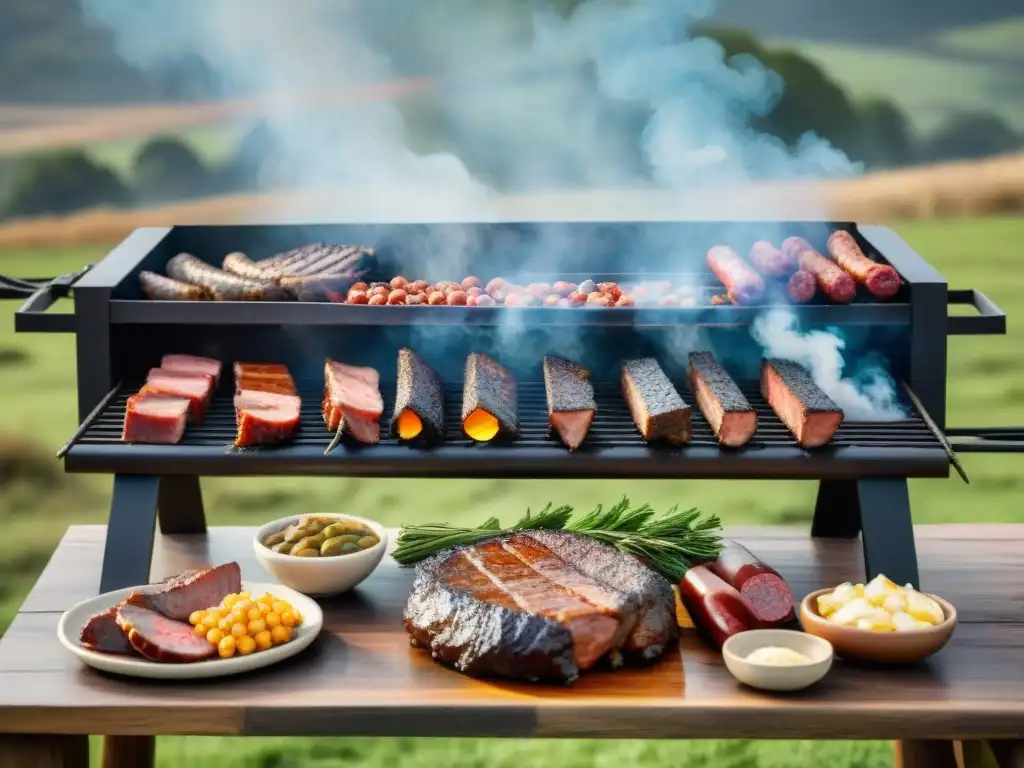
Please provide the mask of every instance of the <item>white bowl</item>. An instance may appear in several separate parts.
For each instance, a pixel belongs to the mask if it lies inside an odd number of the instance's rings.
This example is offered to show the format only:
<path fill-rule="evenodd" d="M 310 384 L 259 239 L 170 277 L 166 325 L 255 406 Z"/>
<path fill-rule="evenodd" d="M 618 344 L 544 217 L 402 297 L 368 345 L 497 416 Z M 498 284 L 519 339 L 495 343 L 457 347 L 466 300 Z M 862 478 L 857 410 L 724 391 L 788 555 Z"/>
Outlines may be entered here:
<path fill-rule="evenodd" d="M 253 548 L 257 559 L 264 568 L 281 583 L 304 594 L 314 596 L 326 596 L 339 594 L 350 590 L 366 579 L 381 562 L 388 545 L 388 531 L 377 522 L 349 514 L 317 514 L 315 516 L 359 523 L 372 530 L 379 540 L 375 546 L 359 552 L 331 557 L 317 558 L 298 557 L 274 552 L 262 544 L 267 537 L 288 527 L 307 515 L 297 515 L 276 520 L 261 527 L 253 537 Z"/>
<path fill-rule="evenodd" d="M 768 629 L 746 631 L 730 637 L 723 646 L 722 654 L 728 669 L 739 681 L 752 687 L 773 691 L 794 691 L 803 689 L 819 681 L 830 669 L 833 658 L 833 649 L 828 641 L 816 636 L 793 630 L 779 630 Z M 768 646 L 785 647 L 797 652 L 808 658 L 808 663 L 780 666 L 752 663 L 746 659 L 753 651 Z"/>

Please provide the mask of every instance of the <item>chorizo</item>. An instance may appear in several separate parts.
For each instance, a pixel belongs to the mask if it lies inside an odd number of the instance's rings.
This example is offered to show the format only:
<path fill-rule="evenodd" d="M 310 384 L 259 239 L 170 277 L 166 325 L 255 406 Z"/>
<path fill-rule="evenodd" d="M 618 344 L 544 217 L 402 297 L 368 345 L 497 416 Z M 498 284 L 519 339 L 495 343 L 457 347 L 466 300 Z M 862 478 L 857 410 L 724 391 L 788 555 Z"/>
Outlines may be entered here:
<path fill-rule="evenodd" d="M 749 602 L 734 588 L 714 573 L 705 565 L 689 568 L 679 585 L 681 599 L 696 627 L 719 650 L 729 637 L 759 627 Z"/>
<path fill-rule="evenodd" d="M 776 627 L 789 622 L 795 617 L 793 596 L 786 582 L 779 573 L 762 562 L 743 546 L 733 541 L 726 541 L 717 559 L 708 565 L 711 571 L 737 591 L 749 603 L 757 620 L 767 627 Z"/>
<path fill-rule="evenodd" d="M 782 249 L 793 257 L 800 268 L 810 273 L 814 278 L 819 289 L 831 300 L 838 303 L 849 303 L 854 299 L 856 292 L 856 283 L 850 275 L 829 259 L 819 253 L 802 237 L 791 237 L 783 242 Z"/>
<path fill-rule="evenodd" d="M 760 275 L 731 248 L 727 246 L 718 245 L 713 247 L 706 253 L 706 261 L 710 270 L 723 284 L 732 303 L 739 305 L 747 305 L 756 304 L 764 295 L 764 282 Z"/>
<path fill-rule="evenodd" d="M 830 257 L 876 298 L 885 299 L 890 298 L 898 292 L 901 280 L 898 273 L 893 267 L 876 262 L 866 256 L 851 233 L 844 230 L 837 230 L 830 235 L 827 244 L 827 250 Z"/>
<path fill-rule="evenodd" d="M 793 274 L 788 281 L 786 288 L 787 294 L 791 301 L 795 303 L 805 303 L 811 300 L 814 296 L 816 292 L 816 283 L 813 275 L 806 270 L 800 269 Z"/>
<path fill-rule="evenodd" d="M 765 277 L 774 278 L 789 277 L 796 269 L 795 259 L 789 254 L 777 248 L 770 242 L 762 240 L 754 243 L 750 251 L 749 258 L 755 269 Z"/>

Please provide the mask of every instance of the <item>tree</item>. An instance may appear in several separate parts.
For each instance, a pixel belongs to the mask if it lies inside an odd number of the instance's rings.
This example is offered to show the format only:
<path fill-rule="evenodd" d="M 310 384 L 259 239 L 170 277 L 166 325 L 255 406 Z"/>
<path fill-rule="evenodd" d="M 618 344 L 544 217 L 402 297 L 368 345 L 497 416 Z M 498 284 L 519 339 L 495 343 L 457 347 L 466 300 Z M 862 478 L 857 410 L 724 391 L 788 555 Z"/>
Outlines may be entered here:
<path fill-rule="evenodd" d="M 873 98 L 860 105 L 859 111 L 863 134 L 863 158 L 871 168 L 898 167 L 916 162 L 918 154 L 915 137 L 905 114 L 892 102 L 883 98 Z"/>
<path fill-rule="evenodd" d="M 981 158 L 1014 151 L 1020 149 L 1024 141 L 1000 116 L 982 112 L 970 112 L 956 115 L 945 121 L 930 138 L 927 144 L 926 153 L 930 160 L 939 161 Z"/>
<path fill-rule="evenodd" d="M 199 196 L 211 192 L 211 176 L 199 157 L 189 145 L 174 137 L 157 137 L 143 145 L 134 158 L 132 175 L 138 199 L 147 202 L 161 202 Z"/>
<path fill-rule="evenodd" d="M 48 214 L 65 214 L 87 207 L 128 205 L 132 197 L 130 191 L 111 169 L 96 162 L 82 150 L 63 150 L 55 153 L 31 156 L 17 162 L 2 211 L 8 217 Z"/>

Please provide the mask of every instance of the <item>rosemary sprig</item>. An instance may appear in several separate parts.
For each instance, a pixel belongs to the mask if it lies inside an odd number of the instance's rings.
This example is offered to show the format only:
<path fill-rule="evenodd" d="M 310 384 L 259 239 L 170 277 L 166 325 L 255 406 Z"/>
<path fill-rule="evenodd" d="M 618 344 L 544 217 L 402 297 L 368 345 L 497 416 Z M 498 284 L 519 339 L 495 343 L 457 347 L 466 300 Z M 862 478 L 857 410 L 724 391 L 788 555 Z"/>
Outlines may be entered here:
<path fill-rule="evenodd" d="M 412 565 L 446 548 L 472 544 L 504 534 L 533 529 L 565 530 L 589 536 L 614 546 L 645 561 L 654 569 L 673 582 L 679 582 L 694 560 L 711 560 L 721 551 L 720 520 L 716 515 L 704 516 L 695 508 L 680 512 L 676 506 L 659 516 L 649 504 L 633 508 L 626 497 L 606 510 L 602 506 L 574 520 L 572 506 L 553 507 L 550 503 L 534 516 L 529 509 L 525 516 L 511 527 L 503 528 L 498 519 L 492 517 L 473 529 L 434 523 L 414 526 L 406 526 L 401 529 L 393 556 L 402 565 Z"/>

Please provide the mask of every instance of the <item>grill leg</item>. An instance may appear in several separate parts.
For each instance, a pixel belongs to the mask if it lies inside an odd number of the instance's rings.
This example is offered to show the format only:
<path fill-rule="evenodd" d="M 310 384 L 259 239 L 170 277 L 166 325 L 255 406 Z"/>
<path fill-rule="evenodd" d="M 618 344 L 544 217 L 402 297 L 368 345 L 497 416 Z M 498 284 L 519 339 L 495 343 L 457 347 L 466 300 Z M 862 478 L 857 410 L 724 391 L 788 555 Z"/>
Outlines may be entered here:
<path fill-rule="evenodd" d="M 100 586 L 101 593 L 148 583 L 154 542 L 160 479 L 155 475 L 114 475 L 113 491 L 108 524 Z"/>
<path fill-rule="evenodd" d="M 837 538 L 854 538 L 859 531 L 862 540 L 866 578 L 871 580 L 881 572 L 899 584 L 910 583 L 920 589 L 920 584 L 907 480 L 903 478 L 869 478 L 856 480 L 822 481 L 819 488 L 811 534 L 816 537 Z"/>
<path fill-rule="evenodd" d="M 164 535 L 183 534 L 204 534 L 207 528 L 199 477 L 192 475 L 167 475 L 160 477 L 157 507 L 160 530 Z"/>

